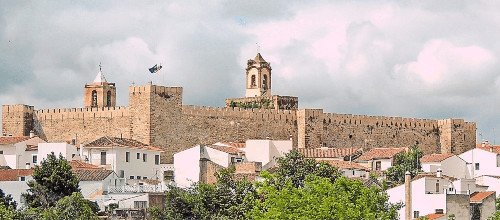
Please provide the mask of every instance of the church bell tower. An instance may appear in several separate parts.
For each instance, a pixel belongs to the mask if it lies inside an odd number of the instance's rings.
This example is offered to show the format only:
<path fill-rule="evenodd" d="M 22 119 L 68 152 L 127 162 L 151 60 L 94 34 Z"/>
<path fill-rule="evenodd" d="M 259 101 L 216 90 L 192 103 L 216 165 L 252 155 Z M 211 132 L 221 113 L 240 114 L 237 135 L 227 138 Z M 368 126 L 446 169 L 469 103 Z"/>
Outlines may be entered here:
<path fill-rule="evenodd" d="M 266 96 L 271 97 L 271 68 L 270 63 L 266 62 L 263 58 L 259 52 L 254 59 L 248 60 L 247 64 L 246 73 L 246 97 L 253 97 Z"/>
<path fill-rule="evenodd" d="M 108 83 L 102 72 L 102 67 L 103 66 L 99 65 L 99 71 L 96 76 L 93 82 L 85 85 L 84 90 L 84 106 L 87 107 L 99 108 L 104 107 L 116 107 L 116 90 L 115 83 Z"/>

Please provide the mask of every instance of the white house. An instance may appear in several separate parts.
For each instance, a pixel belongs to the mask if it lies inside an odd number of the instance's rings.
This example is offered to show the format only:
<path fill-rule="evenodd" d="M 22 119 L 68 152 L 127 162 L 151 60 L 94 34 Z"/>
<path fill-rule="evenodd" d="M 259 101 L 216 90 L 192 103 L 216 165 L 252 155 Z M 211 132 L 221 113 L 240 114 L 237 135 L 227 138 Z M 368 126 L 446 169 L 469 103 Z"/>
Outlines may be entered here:
<path fill-rule="evenodd" d="M 13 137 L 9 136 L 0 136 L 0 166 L 7 166 L 13 169 L 22 169 L 27 167 L 33 167 L 33 162 L 38 163 L 37 152 L 36 154 L 38 143 L 45 143 L 45 141 L 38 137 L 34 136 Z"/>
<path fill-rule="evenodd" d="M 404 148 L 373 148 L 368 151 L 363 153 L 360 157 L 356 159 L 356 161 L 374 171 L 384 171 L 393 165 L 393 161 L 395 156 L 400 153 L 404 152 L 408 149 Z"/>
<path fill-rule="evenodd" d="M 105 136 L 86 144 L 80 146 L 80 153 L 82 160 L 106 169 L 115 171 L 120 178 L 125 178 L 130 180 L 145 179 L 161 179 L 160 160 L 160 153 L 163 152 L 160 148 L 153 147 L 132 139 L 111 137 Z"/>
<path fill-rule="evenodd" d="M 459 156 L 469 164 L 469 171 L 473 177 L 477 177 L 487 175 L 491 175 L 496 176 L 500 175 L 500 146 L 495 146 L 489 145 L 487 142 L 479 145 L 475 148 L 465 152 L 459 155 Z"/>
<path fill-rule="evenodd" d="M 32 180 L 33 169 L 9 169 L 5 170 L 0 170 L 0 188 L 6 195 L 10 194 L 15 202 L 18 204 L 18 208 L 26 207 L 26 205 L 21 197 L 22 193 L 25 193 L 28 188 L 27 181 Z"/>
<path fill-rule="evenodd" d="M 450 177 L 437 173 L 421 173 L 411 180 L 411 212 L 413 218 L 418 218 L 429 214 L 438 213 L 454 214 L 457 219 L 469 219 L 469 208 L 463 209 L 464 206 L 469 207 L 469 194 L 460 194 L 454 189 L 456 185 L 460 185 L 460 180 Z M 389 197 L 389 202 L 394 203 L 405 202 L 405 184 L 386 190 Z M 404 207 L 398 211 L 400 219 L 405 220 L 405 207 Z"/>
<path fill-rule="evenodd" d="M 227 146 L 213 145 L 206 146 L 200 145 L 196 145 L 196 146 L 174 154 L 174 180 L 178 187 L 188 187 L 197 182 L 201 181 L 204 177 L 204 170 L 208 169 L 207 166 L 215 166 L 226 167 L 237 162 L 241 162 L 246 161 L 244 151 L 241 150 L 234 147 Z M 208 161 L 211 163 L 206 163 Z"/>
<path fill-rule="evenodd" d="M 484 191 L 495 191 L 496 193 L 496 197 L 500 197 L 500 176 L 487 175 L 483 175 L 483 176 L 476 177 L 476 186 L 480 186 L 484 187 Z"/>
<path fill-rule="evenodd" d="M 293 146 L 292 140 L 248 140 L 244 143 L 221 143 L 223 142 L 216 143 L 213 145 L 227 146 L 236 148 L 243 151 L 247 161 L 258 162 L 262 163 L 262 169 L 266 170 L 267 169 L 276 165 L 276 158 L 283 157 L 284 155 L 292 150 Z"/>
<path fill-rule="evenodd" d="M 323 162 L 329 164 L 334 167 L 338 168 L 342 175 L 349 178 L 369 178 L 369 175 L 370 169 L 355 162 L 351 161 L 331 160 L 316 160 L 319 162 Z"/>
<path fill-rule="evenodd" d="M 471 176 L 468 169 L 467 162 L 458 156 L 453 154 L 431 154 L 427 155 L 424 155 L 420 160 L 423 172 L 437 172 L 438 169 L 441 169 L 443 175 L 444 175 L 456 178 L 471 178 Z"/>
<path fill-rule="evenodd" d="M 39 144 L 37 149 L 38 161 L 37 165 L 39 165 L 39 163 L 47 158 L 47 156 L 53 153 L 57 156 L 62 155 L 66 160 L 70 161 L 74 159 L 75 157 L 79 156 L 79 152 L 76 146 L 68 144 L 63 142 L 64 143 L 41 143 Z"/>

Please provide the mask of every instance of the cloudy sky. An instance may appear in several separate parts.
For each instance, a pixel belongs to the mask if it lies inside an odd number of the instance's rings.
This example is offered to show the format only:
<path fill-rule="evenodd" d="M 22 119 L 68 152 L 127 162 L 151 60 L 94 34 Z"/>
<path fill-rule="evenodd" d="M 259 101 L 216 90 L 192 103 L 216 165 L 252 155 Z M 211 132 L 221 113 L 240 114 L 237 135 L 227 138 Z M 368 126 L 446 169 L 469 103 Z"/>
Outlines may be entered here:
<path fill-rule="evenodd" d="M 152 81 L 157 84 L 184 87 L 184 104 L 222 106 L 226 97 L 240 97 L 244 95 L 244 70 L 247 60 L 254 57 L 258 49 L 273 68 L 273 94 L 299 96 L 301 108 L 322 108 L 327 112 L 427 118 L 461 118 L 476 122 L 482 138 L 500 143 L 500 114 L 496 111 L 500 104 L 500 1 L 373 1 L 306 1 L 299 3 L 284 1 L 56 1 L 0 1 L 0 104 L 20 103 L 33 105 L 37 108 L 79 107 L 83 105 L 82 93 L 84 84 L 93 81 L 101 61 L 108 81 L 115 82 L 118 88 L 118 105 L 128 105 L 127 88 L 132 82 L 138 85 Z M 160 75 L 151 75 L 147 69 L 160 61 L 164 67 Z"/>

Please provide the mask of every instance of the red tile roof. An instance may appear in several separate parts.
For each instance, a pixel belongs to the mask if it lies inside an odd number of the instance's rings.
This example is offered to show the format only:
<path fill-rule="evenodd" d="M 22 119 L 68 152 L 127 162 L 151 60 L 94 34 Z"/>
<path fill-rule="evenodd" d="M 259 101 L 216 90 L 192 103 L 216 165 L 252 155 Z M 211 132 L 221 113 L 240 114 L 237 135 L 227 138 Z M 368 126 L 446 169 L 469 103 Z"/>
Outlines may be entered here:
<path fill-rule="evenodd" d="M 373 148 L 366 152 L 361 155 L 357 160 L 362 161 L 367 161 L 377 159 L 385 159 L 392 158 L 396 155 L 405 151 L 406 151 L 406 148 Z"/>
<path fill-rule="evenodd" d="M 30 137 L 28 136 L 15 137 L 11 136 L 0 136 L 0 145 L 5 145 L 14 144 L 25 141 L 30 139 Z"/>
<path fill-rule="evenodd" d="M 246 143 L 242 143 L 226 142 L 221 142 L 220 144 L 237 148 L 244 148 L 246 147 Z"/>
<path fill-rule="evenodd" d="M 489 143 L 484 145 L 482 144 L 478 144 L 477 143 L 476 148 L 490 152 L 494 152 L 495 153 L 500 154 L 500 146 L 498 145 L 490 145 Z"/>
<path fill-rule="evenodd" d="M 5 170 L 0 170 L 0 181 L 18 181 L 20 176 L 31 176 L 33 173 L 33 169 L 9 169 Z"/>
<path fill-rule="evenodd" d="M 125 138 L 121 138 L 105 136 L 84 145 L 86 146 L 84 147 L 103 148 L 122 147 L 135 148 L 154 151 L 158 151 L 163 152 L 163 150 L 159 148 L 151 146 L 149 146 L 141 142 L 131 139 Z"/>
<path fill-rule="evenodd" d="M 370 171 L 370 169 L 359 164 L 355 162 L 344 161 L 334 160 L 316 160 L 319 162 L 324 162 L 329 164 L 334 167 L 336 167 L 340 169 L 348 169 L 359 170 Z"/>
<path fill-rule="evenodd" d="M 447 154 L 433 154 L 425 155 L 419 160 L 423 163 L 436 162 L 440 162 L 452 156 L 454 156 L 454 154 L 449 153 Z"/>
<path fill-rule="evenodd" d="M 69 161 L 70 165 L 73 171 L 74 170 L 92 169 L 104 169 L 100 167 L 92 164 L 86 163 L 82 161 L 76 160 L 71 160 L 73 161 Z"/>
<path fill-rule="evenodd" d="M 207 147 L 220 151 L 230 154 L 234 154 L 243 153 L 245 152 L 241 150 L 234 147 L 221 146 L 213 145 L 208 145 Z"/>
<path fill-rule="evenodd" d="M 426 219 L 431 220 L 435 220 L 445 216 L 445 214 L 441 214 L 433 213 L 434 214 L 429 214 L 423 217 L 426 217 Z M 416 218 L 419 219 L 421 218 Z"/>
<path fill-rule="evenodd" d="M 80 169 L 78 170 L 74 170 L 72 171 L 74 174 L 79 180 L 80 181 L 101 181 L 105 179 L 114 172 L 112 170 L 94 169 Z"/>
<path fill-rule="evenodd" d="M 27 151 L 37 151 L 38 150 L 38 146 L 36 145 L 27 145 L 26 149 L 24 150 Z"/>
<path fill-rule="evenodd" d="M 470 202 L 473 203 L 482 203 L 483 200 L 491 195 L 495 195 L 496 192 L 494 191 L 484 191 L 482 192 L 476 192 L 472 194 L 471 194 L 470 198 Z"/>
<path fill-rule="evenodd" d="M 298 151 L 307 158 L 341 158 L 359 153 L 363 150 L 360 148 L 299 148 Z"/>

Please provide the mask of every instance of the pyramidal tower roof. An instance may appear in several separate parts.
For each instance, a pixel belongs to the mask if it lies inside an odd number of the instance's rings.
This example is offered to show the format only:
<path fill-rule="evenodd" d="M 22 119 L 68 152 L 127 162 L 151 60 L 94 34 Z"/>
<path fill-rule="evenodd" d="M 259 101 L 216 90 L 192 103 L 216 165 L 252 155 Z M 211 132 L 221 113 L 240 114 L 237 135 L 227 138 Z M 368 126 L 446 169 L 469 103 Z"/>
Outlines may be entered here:
<path fill-rule="evenodd" d="M 254 61 L 261 62 L 266 62 L 263 57 L 262 57 L 260 53 L 257 53 L 256 58 L 255 56 Z"/>
<path fill-rule="evenodd" d="M 100 64 L 99 69 L 99 71 L 96 76 L 93 82 L 94 83 L 105 83 L 107 82 L 106 78 L 105 78 L 103 73 L 102 72 L 102 68 Z"/>

